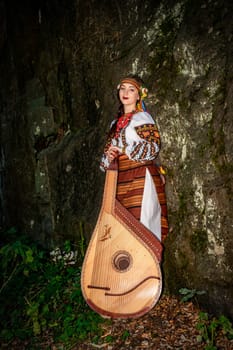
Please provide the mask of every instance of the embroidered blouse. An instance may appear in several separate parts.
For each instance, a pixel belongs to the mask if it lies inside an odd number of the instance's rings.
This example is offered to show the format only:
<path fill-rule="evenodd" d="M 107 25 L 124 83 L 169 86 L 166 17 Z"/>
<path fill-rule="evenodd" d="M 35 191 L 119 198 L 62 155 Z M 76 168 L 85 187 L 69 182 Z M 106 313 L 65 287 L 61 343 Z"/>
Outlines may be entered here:
<path fill-rule="evenodd" d="M 148 112 L 137 112 L 129 117 L 127 122 L 124 122 L 123 119 L 118 119 L 118 123 L 116 129 L 115 135 L 108 139 L 104 149 L 104 153 L 102 156 L 100 166 L 101 170 L 105 171 L 108 167 L 110 163 L 107 158 L 107 153 L 108 149 L 111 145 L 116 146 L 120 148 L 122 153 L 124 153 L 131 159 L 137 161 L 142 162 L 155 159 L 158 155 L 161 145 L 159 132 L 155 122 L 151 116 Z M 114 120 L 111 125 L 115 122 L 117 121 Z"/>

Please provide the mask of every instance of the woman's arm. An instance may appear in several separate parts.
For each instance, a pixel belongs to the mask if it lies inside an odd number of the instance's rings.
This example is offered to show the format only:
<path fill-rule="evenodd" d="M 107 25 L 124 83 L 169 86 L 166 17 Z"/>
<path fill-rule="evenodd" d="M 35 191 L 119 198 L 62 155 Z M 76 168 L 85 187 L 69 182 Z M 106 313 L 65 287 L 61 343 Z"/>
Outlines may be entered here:
<path fill-rule="evenodd" d="M 154 122 L 146 122 L 148 121 L 140 123 L 142 124 L 137 123 L 137 125 L 132 125 L 131 130 L 128 130 L 128 138 L 126 133 L 125 143 L 126 145 L 124 150 L 130 159 L 137 161 L 141 161 L 152 160 L 157 157 L 160 150 L 161 144 L 160 137 L 157 126 Z"/>

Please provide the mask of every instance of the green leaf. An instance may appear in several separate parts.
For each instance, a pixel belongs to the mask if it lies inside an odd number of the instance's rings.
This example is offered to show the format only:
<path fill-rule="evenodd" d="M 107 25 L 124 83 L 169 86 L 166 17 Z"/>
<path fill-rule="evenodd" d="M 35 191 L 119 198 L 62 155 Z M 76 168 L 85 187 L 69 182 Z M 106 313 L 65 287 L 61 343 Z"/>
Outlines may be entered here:
<path fill-rule="evenodd" d="M 33 256 L 33 252 L 32 249 L 28 249 L 26 252 L 26 257 L 25 262 L 28 263 L 32 263 L 34 260 Z"/>
<path fill-rule="evenodd" d="M 185 295 L 189 293 L 190 293 L 190 289 L 185 288 L 181 288 L 180 290 L 179 288 L 179 293 Z"/>

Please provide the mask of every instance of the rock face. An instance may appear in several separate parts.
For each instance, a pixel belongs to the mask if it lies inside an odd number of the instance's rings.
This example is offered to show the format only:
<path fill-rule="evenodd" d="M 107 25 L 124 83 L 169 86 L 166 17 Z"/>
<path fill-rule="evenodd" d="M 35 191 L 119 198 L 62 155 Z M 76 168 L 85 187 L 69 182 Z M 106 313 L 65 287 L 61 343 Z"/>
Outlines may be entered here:
<path fill-rule="evenodd" d="M 206 291 L 199 301 L 214 312 L 233 316 L 232 296 L 233 292 L 233 202 L 232 177 L 233 169 L 233 104 L 232 100 L 233 88 L 233 39 L 232 4 L 230 0 L 202 1 L 144 1 L 135 0 L 110 2 L 106 1 L 47 1 L 21 2 L 13 6 L 2 0 L 0 4 L 1 11 L 0 58 L 0 95 L 1 139 L 0 190 L 1 228 L 16 226 L 47 246 L 53 246 L 67 239 L 77 243 L 83 233 L 89 238 L 99 211 L 103 189 L 104 175 L 99 170 L 99 160 L 105 139 L 105 133 L 117 109 L 115 89 L 120 78 L 128 73 L 137 73 L 145 80 L 150 92 L 147 107 L 158 123 L 162 139 L 161 159 L 167 170 L 167 193 L 170 228 L 171 232 L 165 244 L 164 267 L 165 285 L 168 290 L 176 293 L 180 287 Z"/>

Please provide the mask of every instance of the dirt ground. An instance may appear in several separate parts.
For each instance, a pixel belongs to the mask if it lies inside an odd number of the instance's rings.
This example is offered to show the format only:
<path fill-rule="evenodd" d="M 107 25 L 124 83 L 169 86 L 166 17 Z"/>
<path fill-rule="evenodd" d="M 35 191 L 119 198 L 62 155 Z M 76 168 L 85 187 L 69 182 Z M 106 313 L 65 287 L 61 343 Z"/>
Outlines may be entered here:
<path fill-rule="evenodd" d="M 202 349 L 215 350 L 233 350 L 233 340 L 228 340 L 222 329 L 216 330 L 213 338 L 214 342 L 207 347 L 207 342 L 203 341 L 200 336 L 201 334 L 197 327 L 200 322 L 199 314 L 201 310 L 191 302 L 181 302 L 178 298 L 169 296 L 162 296 L 160 300 L 154 308 L 147 314 L 140 318 L 132 320 L 113 320 L 108 324 L 104 325 L 105 332 L 102 337 L 102 343 L 97 344 L 87 343 L 73 348 L 73 350 L 89 350 L 93 349 L 116 350 L 137 350 L 141 349 L 166 350 L 170 349 L 185 350 L 197 350 Z M 210 318 L 209 324 L 212 322 Z M 211 342 L 211 335 L 209 339 Z"/>

